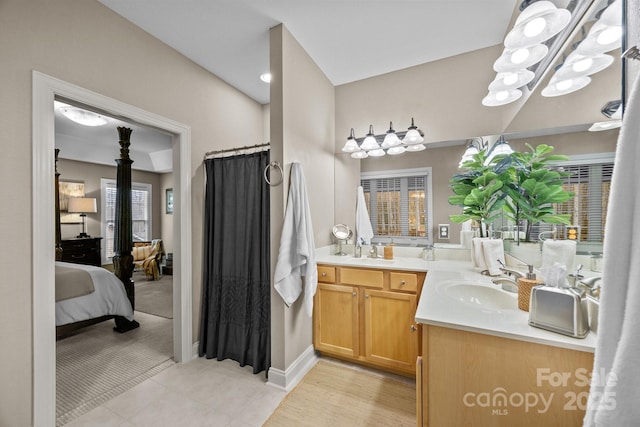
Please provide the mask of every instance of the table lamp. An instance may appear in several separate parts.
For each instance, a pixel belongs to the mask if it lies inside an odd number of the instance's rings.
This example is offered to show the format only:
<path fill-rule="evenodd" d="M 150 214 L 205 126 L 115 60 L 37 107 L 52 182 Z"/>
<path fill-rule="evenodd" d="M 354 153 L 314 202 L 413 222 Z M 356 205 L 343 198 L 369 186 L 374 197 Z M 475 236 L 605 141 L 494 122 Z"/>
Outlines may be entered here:
<path fill-rule="evenodd" d="M 82 218 L 82 225 L 83 223 L 82 232 L 76 238 L 86 238 L 90 237 L 86 232 L 86 213 L 96 213 L 97 209 L 96 198 L 79 198 L 70 198 L 68 201 L 68 213 L 79 213 Z"/>

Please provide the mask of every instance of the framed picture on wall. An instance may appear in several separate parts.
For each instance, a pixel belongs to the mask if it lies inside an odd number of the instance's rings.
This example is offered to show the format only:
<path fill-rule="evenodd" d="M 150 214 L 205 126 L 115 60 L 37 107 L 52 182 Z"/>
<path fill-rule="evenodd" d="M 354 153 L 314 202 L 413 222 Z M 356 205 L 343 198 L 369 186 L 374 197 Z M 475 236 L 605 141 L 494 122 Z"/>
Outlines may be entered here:
<path fill-rule="evenodd" d="M 168 188 L 167 190 L 166 188 L 166 214 L 172 214 L 174 210 L 173 199 L 173 192 L 172 188 Z"/>

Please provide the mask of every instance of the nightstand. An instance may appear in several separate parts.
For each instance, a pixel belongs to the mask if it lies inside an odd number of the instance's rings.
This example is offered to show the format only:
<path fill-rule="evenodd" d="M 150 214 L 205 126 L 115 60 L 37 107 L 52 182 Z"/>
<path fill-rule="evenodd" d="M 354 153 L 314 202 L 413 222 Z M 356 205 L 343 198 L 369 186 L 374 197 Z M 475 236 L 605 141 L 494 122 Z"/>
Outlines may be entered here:
<path fill-rule="evenodd" d="M 65 262 L 101 266 L 101 237 L 91 237 L 89 238 L 78 238 L 63 240 L 61 240 L 62 252 L 62 261 Z"/>

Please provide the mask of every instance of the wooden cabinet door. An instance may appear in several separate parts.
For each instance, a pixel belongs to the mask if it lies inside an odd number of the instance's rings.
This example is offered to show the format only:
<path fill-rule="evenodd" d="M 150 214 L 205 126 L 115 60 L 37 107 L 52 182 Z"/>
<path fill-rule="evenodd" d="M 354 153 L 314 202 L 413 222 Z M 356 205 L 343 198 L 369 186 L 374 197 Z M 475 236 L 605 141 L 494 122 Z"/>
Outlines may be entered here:
<path fill-rule="evenodd" d="M 325 284 L 319 283 L 316 292 L 314 304 L 314 346 L 316 350 L 329 352 L 340 355 L 355 357 L 359 356 L 358 288 L 347 286 Z"/>
<path fill-rule="evenodd" d="M 365 334 L 365 355 L 366 359 L 376 363 L 409 372 L 415 372 L 415 365 L 418 354 L 419 335 L 414 318 L 416 307 L 416 295 L 366 289 L 364 298 L 365 304 L 364 312 Z"/>

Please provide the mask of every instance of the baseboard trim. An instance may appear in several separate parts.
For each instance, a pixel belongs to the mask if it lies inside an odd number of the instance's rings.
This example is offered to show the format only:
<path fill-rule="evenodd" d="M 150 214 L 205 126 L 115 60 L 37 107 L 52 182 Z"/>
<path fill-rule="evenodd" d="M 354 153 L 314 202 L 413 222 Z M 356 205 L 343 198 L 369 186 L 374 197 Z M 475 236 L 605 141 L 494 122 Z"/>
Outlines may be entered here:
<path fill-rule="evenodd" d="M 283 390 L 288 392 L 295 387 L 309 370 L 317 363 L 319 359 L 314 350 L 312 344 L 284 371 L 272 367 L 269 368 L 267 385 Z"/>

